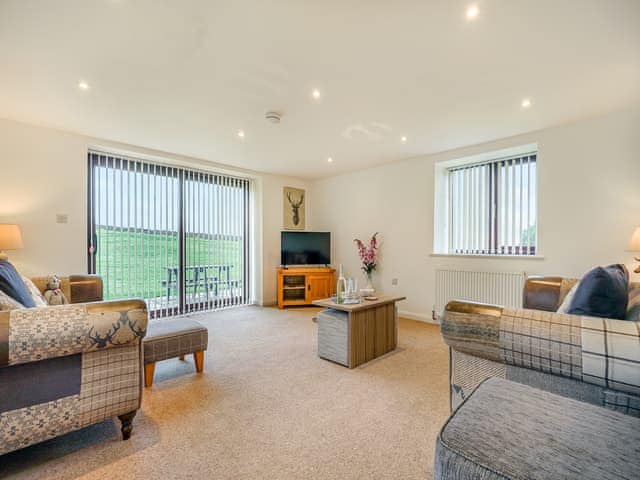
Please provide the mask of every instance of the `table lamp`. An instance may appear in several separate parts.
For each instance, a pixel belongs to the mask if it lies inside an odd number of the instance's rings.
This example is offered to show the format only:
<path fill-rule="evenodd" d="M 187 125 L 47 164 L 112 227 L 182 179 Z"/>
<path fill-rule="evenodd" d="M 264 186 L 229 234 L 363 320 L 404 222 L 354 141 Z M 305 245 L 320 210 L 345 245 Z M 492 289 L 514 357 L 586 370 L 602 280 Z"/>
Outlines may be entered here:
<path fill-rule="evenodd" d="M 0 224 L 0 260 L 6 260 L 8 257 L 4 250 L 8 250 L 23 249 L 23 244 L 20 230 L 17 224 Z"/>
<path fill-rule="evenodd" d="M 640 252 L 640 227 L 637 227 L 634 232 L 628 245 L 627 250 L 633 252 Z M 636 273 L 640 273 L 640 265 L 633 271 Z M 640 257 L 635 257 L 636 261 L 640 262 Z"/>

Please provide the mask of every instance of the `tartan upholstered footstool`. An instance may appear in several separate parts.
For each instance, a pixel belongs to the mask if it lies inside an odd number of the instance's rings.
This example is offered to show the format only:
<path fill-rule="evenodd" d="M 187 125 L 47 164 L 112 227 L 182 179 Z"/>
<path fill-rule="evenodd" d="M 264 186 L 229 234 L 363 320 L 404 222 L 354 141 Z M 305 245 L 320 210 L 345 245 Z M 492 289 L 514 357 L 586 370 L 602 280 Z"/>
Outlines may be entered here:
<path fill-rule="evenodd" d="M 156 361 L 179 357 L 183 361 L 186 354 L 193 354 L 197 373 L 203 372 L 204 362 L 204 352 L 207 348 L 208 340 L 208 331 L 203 325 L 194 320 L 186 318 L 176 318 L 165 320 L 158 320 L 149 322 L 146 336 L 143 341 L 144 349 L 144 361 L 145 367 L 144 374 L 146 387 L 152 387 Z"/>

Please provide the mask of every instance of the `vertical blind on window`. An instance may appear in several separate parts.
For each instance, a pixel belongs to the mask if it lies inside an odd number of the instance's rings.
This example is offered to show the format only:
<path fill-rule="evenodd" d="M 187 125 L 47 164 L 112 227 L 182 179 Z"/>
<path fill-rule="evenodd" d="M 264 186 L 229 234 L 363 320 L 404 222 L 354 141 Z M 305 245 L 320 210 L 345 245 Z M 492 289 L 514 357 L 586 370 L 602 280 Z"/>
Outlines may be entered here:
<path fill-rule="evenodd" d="M 167 316 L 249 303 L 249 279 L 250 181 L 246 179 L 170 166 L 100 152 L 90 151 L 89 155 L 88 184 L 88 217 L 89 271 L 103 277 L 105 299 L 145 298 L 152 316 Z"/>
<path fill-rule="evenodd" d="M 448 169 L 449 185 L 449 252 L 457 254 L 518 255 L 534 255 L 536 251 L 537 232 L 536 189 L 536 153 L 477 164 L 459 166 Z"/>

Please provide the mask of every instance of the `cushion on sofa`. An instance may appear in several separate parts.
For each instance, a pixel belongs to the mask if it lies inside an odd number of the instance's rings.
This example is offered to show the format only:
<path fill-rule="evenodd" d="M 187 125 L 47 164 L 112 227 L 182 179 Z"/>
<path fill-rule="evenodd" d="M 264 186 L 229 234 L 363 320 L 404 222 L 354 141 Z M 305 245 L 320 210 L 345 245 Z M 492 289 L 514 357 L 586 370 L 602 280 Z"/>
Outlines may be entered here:
<path fill-rule="evenodd" d="M 22 278 L 13 265 L 8 260 L 0 260 L 0 290 L 18 302 L 23 306 L 28 308 L 32 308 L 36 306 L 27 287 L 22 279 Z"/>
<path fill-rule="evenodd" d="M 640 469 L 640 419 L 503 379 L 491 378 L 480 385 L 453 414 L 442 429 L 437 439 L 434 478 L 438 480 L 498 480 L 513 479 L 576 480 L 627 479 L 636 478 Z"/>
<path fill-rule="evenodd" d="M 8 311 L 18 309 L 24 309 L 25 307 L 17 301 L 11 297 L 1 290 L 0 291 L 0 311 Z"/>
<path fill-rule="evenodd" d="M 30 294 L 34 302 L 36 307 L 43 307 L 48 306 L 48 304 L 44 297 L 38 288 L 33 282 L 33 281 L 26 277 L 22 275 L 22 279 Z"/>
<path fill-rule="evenodd" d="M 627 309 L 626 318 L 628 320 L 639 322 L 640 320 L 640 287 L 630 289 L 629 293 L 629 297 Z"/>
<path fill-rule="evenodd" d="M 561 304 L 557 310 L 557 313 L 568 313 L 568 311 L 572 302 L 576 292 L 580 284 L 579 280 L 573 286 L 566 295 L 563 300 Z"/>
<path fill-rule="evenodd" d="M 627 310 L 629 274 L 625 266 L 620 264 L 615 264 L 605 267 L 596 267 L 585 274 L 581 280 L 576 290 L 567 313 L 571 314 L 614 319 L 625 319 Z"/>

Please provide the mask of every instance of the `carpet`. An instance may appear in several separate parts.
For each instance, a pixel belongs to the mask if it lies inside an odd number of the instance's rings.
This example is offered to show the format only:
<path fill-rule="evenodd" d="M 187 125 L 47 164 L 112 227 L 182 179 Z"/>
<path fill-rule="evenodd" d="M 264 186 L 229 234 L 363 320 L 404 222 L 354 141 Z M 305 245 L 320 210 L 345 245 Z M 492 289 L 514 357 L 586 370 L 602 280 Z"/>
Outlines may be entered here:
<path fill-rule="evenodd" d="M 157 363 L 154 387 L 145 389 L 142 408 L 135 419 L 132 438 L 126 442 L 120 441 L 118 420 L 109 421 L 0 457 L 0 477 L 20 479 L 179 479 L 188 478 L 235 479 L 294 479 L 431 478 L 435 440 L 439 428 L 448 416 L 448 352 L 435 325 L 400 319 L 398 350 L 352 370 L 316 357 L 316 325 L 311 321 L 316 309 L 279 310 L 271 308 L 247 307 L 191 316 L 210 328 L 204 375 L 195 374 L 191 356 L 183 362 L 176 359 Z"/>

